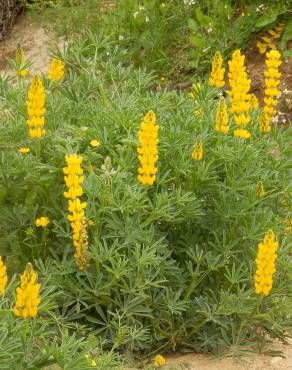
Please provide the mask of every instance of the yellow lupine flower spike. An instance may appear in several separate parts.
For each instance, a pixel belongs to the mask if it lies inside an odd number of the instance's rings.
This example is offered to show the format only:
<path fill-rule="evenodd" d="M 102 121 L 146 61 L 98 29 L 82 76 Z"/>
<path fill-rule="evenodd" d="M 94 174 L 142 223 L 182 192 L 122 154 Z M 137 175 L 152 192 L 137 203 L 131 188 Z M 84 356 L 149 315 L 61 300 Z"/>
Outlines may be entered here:
<path fill-rule="evenodd" d="M 50 64 L 50 68 L 48 72 L 48 79 L 55 81 L 60 81 L 64 79 L 64 66 L 63 62 L 57 59 L 53 59 Z"/>
<path fill-rule="evenodd" d="M 221 55 L 220 52 L 217 51 L 215 54 L 214 59 L 213 57 L 211 76 L 210 74 L 209 83 L 211 85 L 220 88 L 224 86 L 225 85 L 224 78 L 225 69 L 223 68 L 222 67 L 223 60 Z"/>
<path fill-rule="evenodd" d="M 259 107 L 259 103 L 257 97 L 254 93 L 250 93 L 252 94 L 249 94 L 249 100 L 250 104 L 253 109 L 258 109 Z"/>
<path fill-rule="evenodd" d="M 39 291 L 40 289 L 40 284 L 37 284 L 37 275 L 33 269 L 32 265 L 28 264 L 24 272 L 21 277 L 20 286 L 16 290 L 16 301 L 15 306 L 13 310 L 14 314 L 18 317 L 21 317 L 25 319 L 30 317 L 32 318 L 37 316 L 38 310 L 38 306 L 41 300 L 40 299 Z"/>
<path fill-rule="evenodd" d="M 45 135 L 45 131 L 44 126 L 45 124 L 44 115 L 46 111 L 45 106 L 45 93 L 43 85 L 41 79 L 36 75 L 33 79 L 28 91 L 28 97 L 26 103 L 27 109 L 27 113 L 29 117 L 26 123 L 29 128 L 29 134 L 31 138 L 39 138 Z"/>
<path fill-rule="evenodd" d="M 275 106 L 277 105 L 277 98 L 280 94 L 278 88 L 280 81 L 281 74 L 278 69 L 282 63 L 281 58 L 281 53 L 277 50 L 272 50 L 266 54 L 266 59 L 265 63 L 267 68 L 264 73 L 265 77 L 265 89 L 264 106 L 264 110 L 268 115 L 272 116 L 276 114 Z"/>
<path fill-rule="evenodd" d="M 139 147 L 137 148 L 138 158 L 140 163 L 140 167 L 138 169 L 138 181 L 144 185 L 153 185 L 156 179 L 157 175 L 157 170 L 156 163 L 158 160 L 158 151 L 157 146 L 159 142 L 158 135 L 159 126 L 156 122 L 156 117 L 154 111 L 149 111 L 144 118 L 141 124 L 140 129 L 138 133 Z"/>
<path fill-rule="evenodd" d="M 260 116 L 259 121 L 259 127 L 261 132 L 263 133 L 267 133 L 271 131 L 271 126 L 270 121 L 271 123 L 271 117 L 264 111 L 263 111 Z"/>
<path fill-rule="evenodd" d="M 228 122 L 228 115 L 226 103 L 224 99 L 221 99 L 217 108 L 216 115 L 216 125 L 215 127 L 216 131 L 224 133 L 226 133 L 229 131 Z"/>
<path fill-rule="evenodd" d="M 275 235 L 271 229 L 265 236 L 263 242 L 258 244 L 258 252 L 256 260 L 256 271 L 254 279 L 255 289 L 255 294 L 263 294 L 264 296 L 268 296 L 272 288 L 273 282 L 273 274 L 276 272 L 275 263 L 277 256 L 278 243 L 275 238 Z"/>
<path fill-rule="evenodd" d="M 83 194 L 82 184 L 84 180 L 82 165 L 83 157 L 75 154 L 65 156 L 65 159 L 68 166 L 63 169 L 64 179 L 67 189 L 64 193 L 64 197 L 68 199 L 68 209 L 69 213 L 67 217 L 72 229 L 73 246 L 75 250 L 74 255 L 75 260 L 80 270 L 85 270 L 89 266 L 88 243 L 87 223 L 85 217 L 85 209 L 88 203 L 80 201 L 80 198 Z"/>
<path fill-rule="evenodd" d="M 8 279 L 6 269 L 6 267 L 3 261 L 2 256 L 0 256 L 0 294 L 1 296 L 4 292 L 7 284 Z"/>
<path fill-rule="evenodd" d="M 248 139 L 251 135 L 245 128 L 250 121 L 249 109 L 250 107 L 250 95 L 249 93 L 251 81 L 248 78 L 245 65 L 245 56 L 241 54 L 239 49 L 233 52 L 231 60 L 228 62 L 229 66 L 229 70 L 228 74 L 230 87 L 228 94 L 230 97 L 230 113 L 233 114 L 234 120 L 236 125 L 240 127 L 234 131 L 234 135 L 243 139 Z"/>
<path fill-rule="evenodd" d="M 202 160 L 203 156 L 203 143 L 201 141 L 194 143 L 194 149 L 192 153 L 192 158 L 197 161 Z"/>

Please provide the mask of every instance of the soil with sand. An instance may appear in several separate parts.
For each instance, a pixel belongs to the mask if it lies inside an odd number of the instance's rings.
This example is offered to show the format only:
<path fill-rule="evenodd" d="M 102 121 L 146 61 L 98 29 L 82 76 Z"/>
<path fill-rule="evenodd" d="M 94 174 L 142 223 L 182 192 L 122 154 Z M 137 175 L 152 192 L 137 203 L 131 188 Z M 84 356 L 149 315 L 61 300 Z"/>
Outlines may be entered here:
<path fill-rule="evenodd" d="M 277 370 L 281 369 L 292 370 L 292 341 L 285 344 L 276 342 L 272 345 L 272 349 L 282 354 L 274 357 L 260 354 L 250 355 L 239 360 L 235 360 L 230 358 L 226 358 L 219 360 L 213 360 L 212 356 L 192 353 L 167 356 L 167 364 L 160 369 L 167 370 L 182 370 L 182 369 L 195 370 Z M 6 67 L 6 58 L 14 58 L 18 43 L 23 47 L 26 57 L 33 62 L 31 73 L 46 73 L 49 65 L 50 48 L 57 43 L 60 47 L 64 43 L 60 40 L 56 41 L 51 35 L 47 34 L 40 24 L 33 22 L 31 18 L 26 14 L 22 14 L 18 18 L 8 38 L 4 41 L 0 41 L 0 71 Z M 262 77 L 264 60 L 253 45 L 247 53 L 247 62 L 251 77 L 254 82 L 253 87 L 253 91 L 262 99 L 261 93 L 264 82 Z M 283 63 L 282 70 L 284 79 L 283 86 L 287 91 L 292 91 L 292 69 L 291 60 Z M 283 95 L 280 105 L 283 111 L 282 117 L 286 120 L 292 117 L 292 112 L 284 100 L 289 93 Z"/>
<path fill-rule="evenodd" d="M 0 71 L 7 67 L 7 58 L 15 58 L 17 47 L 19 45 L 23 48 L 26 59 L 31 61 L 33 63 L 30 69 L 30 74 L 41 73 L 46 73 L 49 67 L 50 51 L 56 44 L 60 47 L 65 43 L 61 40 L 56 40 L 53 36 L 48 34 L 40 24 L 32 20 L 32 18 L 26 13 L 19 15 L 11 31 L 11 32 L 5 40 L 0 42 Z"/>

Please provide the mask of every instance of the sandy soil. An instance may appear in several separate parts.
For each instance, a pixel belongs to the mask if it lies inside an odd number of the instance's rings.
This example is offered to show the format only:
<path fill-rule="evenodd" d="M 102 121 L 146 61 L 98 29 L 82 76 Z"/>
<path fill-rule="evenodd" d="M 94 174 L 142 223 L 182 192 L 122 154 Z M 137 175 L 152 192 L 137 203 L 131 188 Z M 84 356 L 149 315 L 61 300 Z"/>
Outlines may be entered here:
<path fill-rule="evenodd" d="M 61 39 L 57 40 L 51 35 L 48 34 L 41 25 L 33 21 L 27 13 L 25 14 L 21 14 L 17 19 L 9 36 L 5 40 L 0 42 L 0 70 L 3 70 L 7 66 L 6 58 L 14 58 L 18 44 L 20 44 L 24 51 L 26 59 L 29 59 L 33 64 L 30 70 L 30 74 L 41 73 L 46 73 L 49 67 L 50 50 L 57 45 L 61 49 L 64 43 Z"/>
<path fill-rule="evenodd" d="M 219 360 L 218 359 L 214 360 L 211 355 L 206 355 L 190 353 L 186 354 L 177 354 L 165 357 L 167 362 L 165 366 L 160 367 L 161 370 L 285 370 L 292 370 L 292 340 L 286 344 L 277 342 L 272 345 L 270 349 L 276 351 L 280 351 L 279 355 L 273 357 L 268 355 L 252 354 L 243 358 L 238 359 L 226 358 Z M 125 370 L 136 370 L 140 369 L 149 370 L 155 369 L 150 365 L 143 367 L 131 367 L 133 368 L 126 367 Z"/>

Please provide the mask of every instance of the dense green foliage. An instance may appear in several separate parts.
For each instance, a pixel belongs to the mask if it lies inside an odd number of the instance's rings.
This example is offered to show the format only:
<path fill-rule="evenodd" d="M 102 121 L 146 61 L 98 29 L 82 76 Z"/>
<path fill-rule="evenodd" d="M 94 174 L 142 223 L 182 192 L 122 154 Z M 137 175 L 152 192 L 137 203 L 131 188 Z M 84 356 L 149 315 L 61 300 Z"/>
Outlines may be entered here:
<path fill-rule="evenodd" d="M 67 68 L 67 81 L 60 85 L 47 85 L 47 136 L 40 141 L 32 142 L 28 139 L 24 122 L 24 105 L 26 89 L 21 86 L 11 86 L 8 81 L 1 81 L 2 111 L 6 116 L 1 134 L 2 158 L 1 163 L 2 192 L 1 203 L 1 253 L 8 256 L 9 265 L 27 261 L 37 257 L 48 261 L 42 268 L 43 276 L 50 276 L 50 284 L 59 288 L 58 303 L 67 319 L 80 321 L 116 348 L 135 350 L 173 349 L 184 346 L 203 351 L 236 344 L 253 343 L 258 340 L 259 330 L 281 338 L 289 328 L 291 239 L 284 234 L 283 220 L 289 216 L 281 201 L 291 190 L 291 130 L 274 130 L 271 135 L 260 134 L 257 124 L 258 111 L 253 112 L 252 139 L 245 141 L 214 132 L 218 91 L 204 84 L 194 101 L 184 94 L 164 91 L 153 92 L 154 77 L 141 71 L 102 63 L 98 55 L 94 58 L 83 57 L 84 45 L 75 43 L 64 57 Z M 70 231 L 66 216 L 67 212 L 62 171 L 65 154 L 74 152 L 84 155 L 85 182 L 84 187 L 87 204 L 87 218 L 94 221 L 90 233 L 91 267 L 85 272 L 79 272 L 72 257 Z M 137 183 L 136 136 L 142 115 L 150 109 L 155 110 L 160 125 L 159 174 L 157 184 L 149 189 Z M 254 262 L 258 243 L 269 228 L 274 229 L 281 243 L 276 277 L 272 294 L 261 304 L 253 289 Z M 191 155 L 193 144 L 197 137 L 204 142 L 204 159 L 199 162 L 193 161 Z M 34 219 L 46 215 L 53 223 L 42 231 L 34 226 Z M 265 185 L 266 195 L 263 199 L 256 198 L 256 186 L 260 180 Z M 32 152 L 22 156 L 16 149 L 21 146 L 29 146 Z M 93 149 L 89 144 L 92 139 L 101 140 L 101 146 Z M 203 109 L 200 117 L 193 114 L 195 108 Z M 48 258 L 53 253 L 55 260 Z"/>
<path fill-rule="evenodd" d="M 89 369 L 110 370 L 120 368 L 120 362 L 118 357 L 110 353 L 103 353 L 102 348 L 103 344 L 100 340 L 93 336 L 89 336 L 85 329 L 76 323 L 68 323 L 65 318 L 53 312 L 56 308 L 54 302 L 56 295 L 55 289 L 47 286 L 48 276 L 41 276 L 42 288 L 41 292 L 42 300 L 40 307 L 40 317 L 36 320 L 29 320 L 15 319 L 11 311 L 14 299 L 12 292 L 16 286 L 16 282 L 13 278 L 5 292 L 5 296 L 0 298 L 0 368 L 4 370 L 30 370 L 43 369 L 84 370 Z M 97 364 L 94 368 L 91 364 L 93 358 Z"/>
<path fill-rule="evenodd" d="M 36 369 L 57 365 L 62 369 L 91 369 L 90 360 L 96 361 L 96 369 L 115 369 L 121 361 L 114 353 L 151 355 L 157 352 L 186 348 L 201 352 L 223 350 L 229 355 L 239 355 L 248 350 L 263 348 L 267 337 L 283 339 L 291 333 L 291 270 L 292 234 L 285 222 L 291 220 L 292 169 L 291 128 L 275 127 L 267 135 L 260 132 L 258 123 L 261 109 L 251 109 L 252 119 L 249 129 L 253 136 L 247 141 L 232 136 L 235 126 L 230 115 L 230 133 L 224 134 L 215 131 L 216 109 L 224 91 L 209 86 L 202 77 L 194 100 L 184 92 L 166 89 L 157 74 L 176 75 L 178 66 L 185 71 L 206 71 L 215 49 L 221 49 L 226 59 L 232 49 L 246 44 L 253 33 L 284 18 L 289 2 L 267 2 L 266 6 L 274 15 L 251 12 L 254 2 L 222 2 L 218 8 L 215 0 L 193 4 L 179 2 L 143 1 L 143 10 L 136 0 L 121 0 L 113 10 L 109 5 L 98 12 L 98 1 L 90 0 L 85 3 L 60 1 L 49 3 L 44 15 L 54 15 L 56 29 L 62 33 L 79 32 L 85 20 L 88 27 L 70 41 L 64 51 L 56 50 L 55 56 L 65 63 L 65 81 L 54 83 L 42 76 L 46 94 L 46 136 L 39 140 L 31 140 L 27 134 L 25 105 L 29 79 L 0 77 L 0 210 L 0 253 L 8 267 L 10 284 L 0 302 L 0 369 L 14 361 L 14 369 Z M 83 200 L 87 202 L 86 219 L 93 223 L 89 228 L 90 267 L 80 272 L 74 260 L 64 181 L 65 156 L 68 152 L 82 154 L 85 180 Z M 146 187 L 138 182 L 137 134 L 142 118 L 150 109 L 156 113 L 159 130 L 158 178 L 154 186 Z M 42 284 L 39 318 L 26 321 L 13 317 L 11 310 L 14 301 L 15 273 L 21 272 L 27 262 L 33 262 Z M 265 298 L 254 293 L 255 262 L 257 246 L 269 229 L 273 229 L 280 244 L 271 294 Z M 203 141 L 203 160 L 194 161 L 191 155 L 196 140 Z M 45 228 L 35 226 L 36 217 L 49 217 L 50 224 Z M 261 181 L 266 192 L 262 198 L 257 197 L 256 190 Z M 44 3 L 34 2 L 30 6 L 34 11 Z M 19 147 L 30 148 L 29 153 L 19 153 Z M 90 146 L 92 140 L 100 141 L 100 146 Z M 237 17 L 243 10 L 252 14 Z M 70 22 L 63 22 L 65 12 Z M 229 38 L 235 32 L 234 44 Z M 129 19 L 129 13 L 139 13 Z"/>

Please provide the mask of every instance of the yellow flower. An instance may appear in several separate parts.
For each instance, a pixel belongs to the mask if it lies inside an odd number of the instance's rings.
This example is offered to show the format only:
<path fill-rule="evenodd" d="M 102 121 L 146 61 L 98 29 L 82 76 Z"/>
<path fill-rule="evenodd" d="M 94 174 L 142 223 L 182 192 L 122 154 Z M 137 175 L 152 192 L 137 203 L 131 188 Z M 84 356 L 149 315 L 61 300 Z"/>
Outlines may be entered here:
<path fill-rule="evenodd" d="M 259 199 L 260 198 L 264 197 L 265 193 L 265 191 L 264 186 L 262 181 L 259 181 L 256 188 L 256 195 Z"/>
<path fill-rule="evenodd" d="M 86 222 L 84 209 L 85 211 L 87 204 L 86 202 L 81 202 L 80 198 L 83 194 L 82 184 L 84 180 L 82 165 L 83 157 L 75 154 L 65 156 L 65 159 L 68 166 L 63 169 L 64 179 L 67 189 L 64 193 L 64 197 L 68 199 L 68 209 L 69 213 L 67 217 L 71 227 L 72 231 L 73 246 L 75 250 L 74 255 L 75 260 L 80 270 L 85 270 L 89 266 L 88 243 L 88 236 L 87 229 L 88 223 Z"/>
<path fill-rule="evenodd" d="M 157 146 L 159 142 L 158 135 L 159 126 L 156 122 L 156 117 L 154 111 L 149 111 L 144 118 L 141 124 L 140 129 L 138 133 L 139 147 L 137 148 L 138 158 L 140 163 L 140 167 L 138 169 L 138 181 L 144 185 L 153 185 L 156 179 L 157 175 L 157 170 L 156 163 L 158 160 L 158 151 Z"/>
<path fill-rule="evenodd" d="M 93 220 L 86 220 L 86 224 L 89 226 L 93 226 L 95 224 Z"/>
<path fill-rule="evenodd" d="M 212 65 L 212 69 L 211 74 L 209 80 L 209 84 L 218 88 L 220 88 L 224 86 L 225 84 L 224 77 L 225 69 L 223 68 L 222 67 L 223 60 L 221 55 L 220 52 L 217 51 L 213 59 Z"/>
<path fill-rule="evenodd" d="M 90 145 L 93 147 L 97 147 L 101 145 L 101 142 L 99 140 L 95 139 L 93 139 L 92 141 L 91 139 Z"/>
<path fill-rule="evenodd" d="M 28 91 L 28 97 L 26 103 L 27 109 L 27 113 L 29 118 L 26 122 L 29 129 L 29 134 L 31 138 L 39 138 L 45 135 L 44 124 L 45 124 L 44 117 L 46 110 L 44 106 L 45 104 L 45 95 L 44 88 L 42 82 L 38 76 L 35 76 L 33 79 Z"/>
<path fill-rule="evenodd" d="M 249 139 L 251 136 L 250 132 L 245 129 L 236 129 L 234 132 L 234 136 L 238 137 L 242 139 Z"/>
<path fill-rule="evenodd" d="M 40 302 L 39 289 L 40 291 L 40 285 L 36 283 L 37 281 L 37 276 L 33 269 L 32 265 L 28 264 L 21 278 L 20 286 L 16 290 L 16 301 L 15 306 L 13 310 L 14 314 L 18 317 L 21 317 L 25 319 L 31 317 L 36 317 L 38 310 L 38 306 Z"/>
<path fill-rule="evenodd" d="M 268 33 L 273 37 L 271 38 L 278 39 L 279 39 L 281 35 L 281 32 L 279 31 L 274 30 L 276 29 L 270 29 L 272 30 L 268 30 Z"/>
<path fill-rule="evenodd" d="M 19 73 L 20 77 L 22 77 L 22 78 L 26 76 L 27 76 L 28 72 L 28 69 L 21 69 Z"/>
<path fill-rule="evenodd" d="M 258 41 L 256 44 L 257 47 L 260 53 L 261 54 L 265 54 L 267 50 L 268 46 L 266 43 L 262 43 Z"/>
<path fill-rule="evenodd" d="M 22 154 L 26 154 L 30 152 L 30 148 L 24 147 L 22 147 L 18 149 L 18 152 Z"/>
<path fill-rule="evenodd" d="M 276 46 L 269 37 L 261 37 L 262 40 L 266 43 L 268 48 L 272 49 L 276 49 Z"/>
<path fill-rule="evenodd" d="M 243 128 L 250 122 L 249 110 L 250 106 L 250 95 L 249 93 L 251 81 L 248 78 L 245 65 L 245 56 L 241 54 L 240 49 L 234 51 L 232 55 L 232 59 L 228 62 L 229 66 L 229 70 L 228 75 L 229 79 L 230 89 L 228 93 L 230 97 L 230 111 L 233 115 L 235 123 Z"/>
<path fill-rule="evenodd" d="M 50 220 L 46 217 L 39 217 L 41 218 L 37 218 L 35 221 L 35 225 L 38 227 L 42 227 L 44 228 L 46 227 L 50 224 Z"/>
<path fill-rule="evenodd" d="M 202 160 L 203 156 L 203 143 L 201 141 L 194 143 L 194 149 L 192 153 L 192 158 L 197 161 Z"/>
<path fill-rule="evenodd" d="M 252 94 L 248 94 L 250 95 L 248 96 L 250 105 L 253 109 L 258 109 L 259 105 L 258 99 L 257 98 L 255 94 L 254 93 L 250 93 Z"/>
<path fill-rule="evenodd" d="M 160 6 L 161 8 L 165 8 L 166 6 L 166 4 L 165 3 L 161 3 Z"/>
<path fill-rule="evenodd" d="M 50 64 L 50 68 L 48 72 L 48 79 L 55 81 L 60 81 L 64 79 L 64 66 L 63 62 L 57 59 L 53 59 Z"/>
<path fill-rule="evenodd" d="M 229 131 L 228 122 L 228 116 L 227 107 L 224 99 L 221 99 L 217 108 L 216 115 L 216 125 L 215 127 L 216 131 L 224 133 L 226 133 Z"/>
<path fill-rule="evenodd" d="M 91 366 L 96 366 L 97 364 L 95 360 L 91 360 Z"/>
<path fill-rule="evenodd" d="M 270 123 L 271 121 L 271 117 L 264 111 L 263 111 L 260 116 L 259 124 L 260 130 L 263 133 L 267 133 L 271 131 L 271 127 Z"/>
<path fill-rule="evenodd" d="M 269 295 L 272 288 L 273 280 L 273 274 L 276 272 L 275 263 L 277 256 L 278 243 L 275 239 L 275 235 L 271 229 L 265 236 L 263 242 L 258 244 L 258 252 L 256 260 L 256 271 L 254 279 L 255 281 L 255 294 L 262 294 L 265 296 Z"/>
<path fill-rule="evenodd" d="M 8 279 L 6 269 L 6 267 L 3 261 L 2 256 L 0 256 L 0 294 L 1 296 L 4 292 L 7 284 Z"/>
<path fill-rule="evenodd" d="M 165 360 L 164 356 L 160 355 L 156 355 L 154 359 L 154 366 L 156 367 L 160 367 L 166 364 L 166 358 Z"/>
<path fill-rule="evenodd" d="M 277 50 L 272 50 L 266 54 L 266 59 L 265 63 L 267 68 L 264 73 L 265 77 L 265 87 L 264 108 L 264 112 L 271 116 L 275 115 L 276 112 L 275 107 L 277 103 L 277 98 L 280 94 L 280 90 L 279 92 L 278 88 L 280 81 L 281 74 L 278 69 L 282 63 L 281 58 L 281 53 Z"/>

